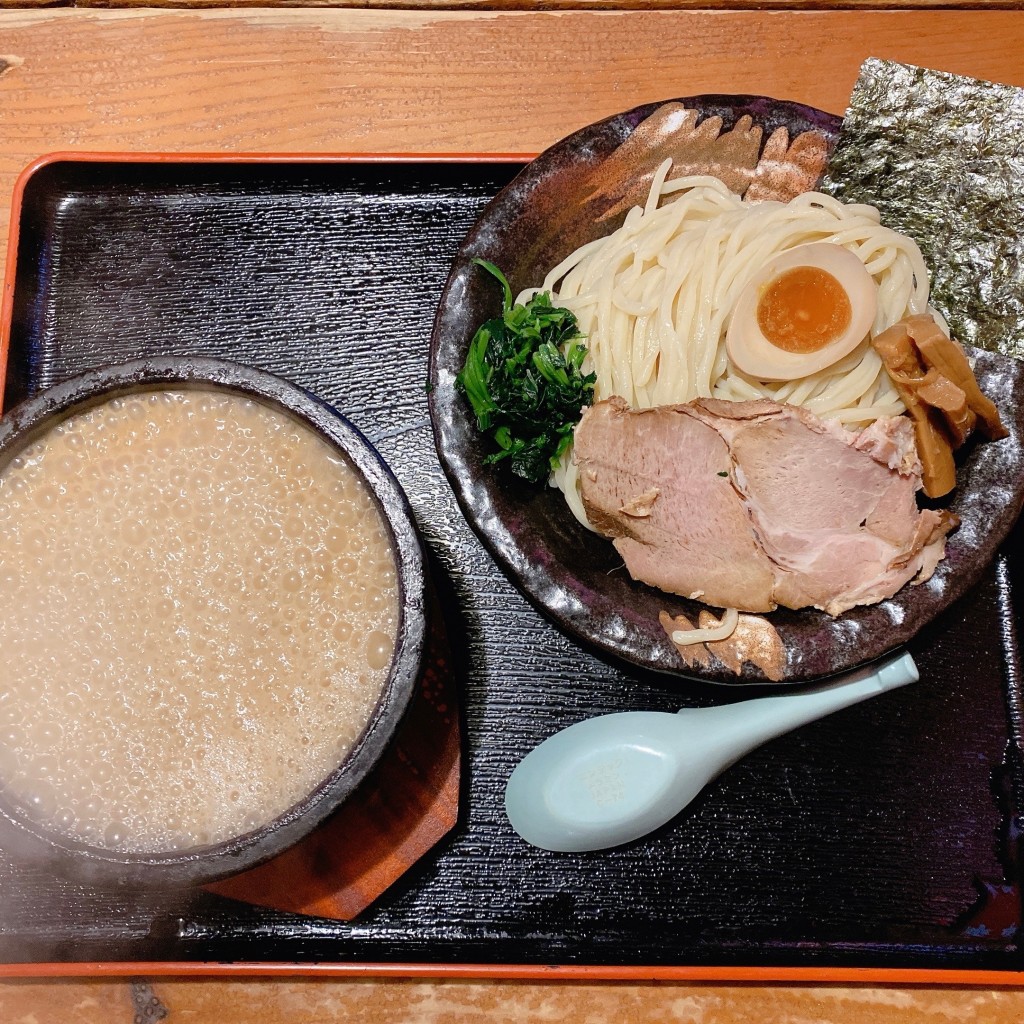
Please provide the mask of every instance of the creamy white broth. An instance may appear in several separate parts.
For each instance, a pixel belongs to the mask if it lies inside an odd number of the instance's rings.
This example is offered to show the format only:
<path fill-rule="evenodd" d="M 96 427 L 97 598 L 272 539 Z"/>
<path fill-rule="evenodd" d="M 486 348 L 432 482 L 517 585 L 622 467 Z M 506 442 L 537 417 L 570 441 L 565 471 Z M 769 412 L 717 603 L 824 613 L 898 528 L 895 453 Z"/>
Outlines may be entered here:
<path fill-rule="evenodd" d="M 398 585 L 390 534 L 364 481 L 338 452 L 289 415 L 227 392 L 168 390 L 117 398 L 67 420 L 9 464 L 0 477 L 0 783 L 52 828 L 94 845 L 125 852 L 162 852 L 222 841 L 266 824 L 312 791 L 345 757 L 369 721 L 389 672 L 398 621 Z"/>

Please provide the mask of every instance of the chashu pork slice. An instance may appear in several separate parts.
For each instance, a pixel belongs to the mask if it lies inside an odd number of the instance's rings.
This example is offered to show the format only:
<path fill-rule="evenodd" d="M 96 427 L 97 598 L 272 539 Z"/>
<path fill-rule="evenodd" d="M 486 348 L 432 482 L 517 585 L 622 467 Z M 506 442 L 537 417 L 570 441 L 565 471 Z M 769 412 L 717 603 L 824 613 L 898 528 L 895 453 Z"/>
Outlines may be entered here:
<path fill-rule="evenodd" d="M 776 567 L 774 595 L 779 604 L 792 608 L 812 606 L 834 615 L 858 605 L 871 604 L 891 596 L 913 579 L 929 577 L 944 554 L 945 537 L 955 521 L 949 513 L 917 508 L 916 493 L 921 484 L 920 467 L 916 459 L 912 424 L 906 417 L 882 418 L 860 434 L 851 434 L 803 409 L 769 402 L 734 403 L 706 400 L 694 403 L 728 442 L 735 466 L 734 479 L 764 551 Z"/>
<path fill-rule="evenodd" d="M 757 540 L 743 502 L 729 480 L 732 462 L 727 444 L 719 432 L 703 421 L 688 405 L 674 406 L 632 412 L 621 398 L 613 398 L 588 408 L 575 432 L 574 457 L 579 466 L 583 501 L 590 522 L 598 531 L 612 538 L 632 577 L 659 588 L 716 606 L 762 612 L 774 610 L 772 565 Z"/>
<path fill-rule="evenodd" d="M 732 403 L 706 399 L 684 405 L 632 412 L 616 399 L 592 408 L 577 427 L 576 442 L 584 505 L 598 514 L 593 526 L 613 538 L 633 577 L 686 597 L 703 588 L 705 603 L 760 612 L 779 604 L 792 608 L 812 606 L 833 614 L 890 597 L 911 580 L 928 578 L 944 554 L 945 536 L 957 521 L 949 513 L 918 509 L 915 496 L 921 480 L 911 426 L 905 418 L 881 419 L 860 434 L 852 434 L 803 410 L 766 401 Z M 755 554 L 719 575 L 738 581 L 727 593 L 699 584 L 705 553 L 691 554 L 702 545 L 740 557 L 752 537 Z M 659 501 L 652 503 L 643 532 L 636 531 L 625 500 L 616 511 L 610 507 L 620 495 L 656 476 L 659 480 Z M 717 487 L 708 488 L 703 463 L 679 457 L 697 435 L 718 457 L 712 476 L 732 490 L 743 518 Z M 719 439 L 721 448 L 691 425 L 694 419 Z M 643 477 L 634 476 L 637 463 L 645 466 Z M 727 518 L 718 517 L 722 506 L 731 509 Z"/>

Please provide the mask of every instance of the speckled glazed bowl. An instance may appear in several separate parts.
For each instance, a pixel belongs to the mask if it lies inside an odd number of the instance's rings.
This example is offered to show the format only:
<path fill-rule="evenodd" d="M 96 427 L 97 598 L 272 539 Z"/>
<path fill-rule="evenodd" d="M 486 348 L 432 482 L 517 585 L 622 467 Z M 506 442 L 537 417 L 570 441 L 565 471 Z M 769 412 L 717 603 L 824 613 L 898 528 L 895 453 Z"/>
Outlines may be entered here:
<path fill-rule="evenodd" d="M 513 292 L 541 283 L 546 272 L 582 244 L 617 229 L 629 208 L 643 201 L 656 168 L 671 155 L 675 173 L 711 174 L 748 198 L 787 200 L 816 186 L 841 128 L 839 118 L 813 108 L 763 97 L 714 95 L 685 98 L 642 106 L 581 129 L 548 149 L 524 169 L 488 206 L 457 252 L 436 315 L 431 349 L 431 413 L 440 460 L 469 523 L 519 590 L 560 628 L 596 651 L 639 667 L 715 683 L 750 685 L 770 681 L 757 665 L 745 660 L 739 672 L 712 657 L 704 666 L 686 667 L 658 619 L 662 611 L 695 619 L 702 606 L 632 581 L 611 544 L 578 525 L 554 488 L 530 486 L 503 467 L 483 464 L 489 450 L 454 382 L 477 326 L 500 311 L 500 288 L 471 261 L 478 256 L 497 264 L 508 276 Z M 1024 495 L 1024 402 L 1024 367 L 1014 359 L 978 351 L 977 372 L 982 388 L 998 405 L 1011 437 L 997 443 L 968 446 L 961 454 L 958 489 L 949 505 L 963 523 L 949 540 L 947 557 L 924 586 L 906 586 L 893 599 L 832 618 L 821 612 L 779 610 L 768 615 L 785 651 L 780 683 L 795 684 L 848 670 L 902 645 L 970 589 L 1016 522 Z"/>
<path fill-rule="evenodd" d="M 88 372 L 45 390 L 0 418 L 0 468 L 66 417 L 114 397 L 158 389 L 222 389 L 254 400 L 297 419 L 342 453 L 367 484 L 390 532 L 399 586 L 399 619 L 394 653 L 387 679 L 364 731 L 342 763 L 308 795 L 269 824 L 230 840 L 188 850 L 163 854 L 125 854 L 94 847 L 58 834 L 32 818 L 31 811 L 0 788 L 0 841 L 11 853 L 50 864 L 56 872 L 93 884 L 150 887 L 183 887 L 201 884 L 242 871 L 275 856 L 305 837 L 353 792 L 384 752 L 411 700 L 422 665 L 425 641 L 425 565 L 419 538 L 405 497 L 390 471 L 366 439 L 337 412 L 297 386 L 265 372 L 216 359 L 173 357 L 141 360 Z"/>

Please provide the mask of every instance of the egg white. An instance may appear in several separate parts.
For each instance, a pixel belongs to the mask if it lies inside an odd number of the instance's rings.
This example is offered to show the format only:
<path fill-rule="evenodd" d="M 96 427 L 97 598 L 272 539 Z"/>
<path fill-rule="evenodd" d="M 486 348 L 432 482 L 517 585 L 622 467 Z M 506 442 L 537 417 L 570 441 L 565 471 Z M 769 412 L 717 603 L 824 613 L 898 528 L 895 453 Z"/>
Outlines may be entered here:
<path fill-rule="evenodd" d="M 795 380 L 808 376 L 836 363 L 851 352 L 864 340 L 874 323 L 878 304 L 878 286 L 855 253 L 833 243 L 812 243 L 795 247 L 776 256 L 757 272 L 740 294 L 730 318 L 726 336 L 726 345 L 729 357 L 737 369 L 752 378 L 763 381 Z M 772 344 L 764 335 L 758 323 L 757 308 L 765 288 L 782 273 L 798 267 L 815 267 L 833 276 L 847 295 L 851 309 L 850 322 L 837 339 L 816 351 L 803 353 L 785 351 Z"/>

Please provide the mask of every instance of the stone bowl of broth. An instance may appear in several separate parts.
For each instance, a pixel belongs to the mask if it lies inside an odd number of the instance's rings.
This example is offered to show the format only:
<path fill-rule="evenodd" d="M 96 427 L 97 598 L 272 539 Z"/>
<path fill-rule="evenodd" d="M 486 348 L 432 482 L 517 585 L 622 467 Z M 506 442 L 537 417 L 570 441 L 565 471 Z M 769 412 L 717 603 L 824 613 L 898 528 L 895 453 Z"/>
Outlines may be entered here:
<path fill-rule="evenodd" d="M 0 418 L 0 767 L 0 844 L 12 854 L 50 861 L 54 871 L 93 884 L 175 888 L 200 884 L 250 868 L 300 841 L 353 792 L 380 758 L 409 704 L 421 669 L 425 636 L 425 569 L 422 549 L 406 498 L 386 464 L 353 425 L 308 392 L 271 374 L 216 359 L 172 357 L 137 361 L 91 371 L 46 389 Z"/>

